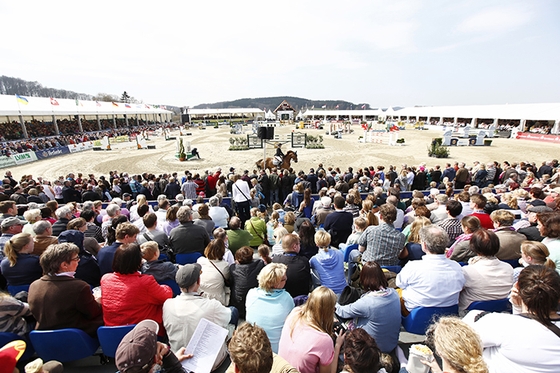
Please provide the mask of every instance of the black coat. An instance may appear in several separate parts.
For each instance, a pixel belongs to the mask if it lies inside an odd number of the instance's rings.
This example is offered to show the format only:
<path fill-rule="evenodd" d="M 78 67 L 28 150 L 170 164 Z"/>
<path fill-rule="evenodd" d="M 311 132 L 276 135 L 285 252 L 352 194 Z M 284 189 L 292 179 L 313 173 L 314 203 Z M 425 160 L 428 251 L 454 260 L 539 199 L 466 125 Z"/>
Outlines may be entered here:
<path fill-rule="evenodd" d="M 263 260 L 259 259 L 254 259 L 251 263 L 245 264 L 241 264 L 235 263 L 230 265 L 231 281 L 231 296 L 230 301 L 231 305 L 236 307 L 239 311 L 239 315 L 241 318 L 245 318 L 246 312 L 246 308 L 245 304 L 248 291 L 252 288 L 258 287 L 257 275 L 258 275 L 264 266 Z"/>

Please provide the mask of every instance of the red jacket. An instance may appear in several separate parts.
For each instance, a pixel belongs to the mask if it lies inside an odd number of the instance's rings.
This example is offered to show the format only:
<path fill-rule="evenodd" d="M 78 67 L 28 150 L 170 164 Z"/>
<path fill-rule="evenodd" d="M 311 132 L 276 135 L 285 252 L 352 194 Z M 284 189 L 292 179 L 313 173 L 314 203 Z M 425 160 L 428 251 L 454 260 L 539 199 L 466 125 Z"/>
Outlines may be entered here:
<path fill-rule="evenodd" d="M 207 184 L 209 189 L 212 190 L 216 189 L 216 184 L 222 172 L 218 171 L 213 174 L 214 175 L 209 175 L 207 178 Z"/>
<path fill-rule="evenodd" d="M 108 273 L 104 275 L 101 280 L 103 317 L 106 326 L 113 326 L 135 324 L 146 319 L 152 319 L 160 324 L 160 330 L 163 331 L 162 314 L 162 307 L 165 300 L 173 297 L 173 293 L 170 287 L 166 285 L 159 285 L 151 275 L 143 275 L 138 272 L 133 274 Z"/>

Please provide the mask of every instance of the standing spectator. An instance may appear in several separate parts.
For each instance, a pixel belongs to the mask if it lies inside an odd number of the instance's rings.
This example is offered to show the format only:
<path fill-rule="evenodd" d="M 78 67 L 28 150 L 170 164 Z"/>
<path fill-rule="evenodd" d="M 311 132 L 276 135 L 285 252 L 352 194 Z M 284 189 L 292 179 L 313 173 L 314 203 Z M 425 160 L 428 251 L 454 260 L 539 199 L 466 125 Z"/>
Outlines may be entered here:
<path fill-rule="evenodd" d="M 235 203 L 238 213 L 243 225 L 250 217 L 250 210 L 251 192 L 247 183 L 238 175 L 234 175 L 234 182 L 232 188 L 232 199 Z"/>

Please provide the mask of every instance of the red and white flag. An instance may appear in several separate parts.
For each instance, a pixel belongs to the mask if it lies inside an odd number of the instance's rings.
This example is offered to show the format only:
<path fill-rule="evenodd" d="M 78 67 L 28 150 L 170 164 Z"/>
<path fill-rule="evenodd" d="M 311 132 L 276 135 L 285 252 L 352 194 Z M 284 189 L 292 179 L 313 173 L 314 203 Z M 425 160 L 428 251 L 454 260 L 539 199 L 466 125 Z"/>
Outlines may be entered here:
<path fill-rule="evenodd" d="M 363 104 L 361 108 L 364 109 L 365 109 L 366 105 L 364 103 L 364 106 Z"/>
<path fill-rule="evenodd" d="M 339 105 L 337 103 L 336 108 L 337 109 L 339 109 Z"/>
<path fill-rule="evenodd" d="M 59 106 L 59 104 L 57 100 L 51 97 L 50 100 L 51 105 L 55 106 Z"/>

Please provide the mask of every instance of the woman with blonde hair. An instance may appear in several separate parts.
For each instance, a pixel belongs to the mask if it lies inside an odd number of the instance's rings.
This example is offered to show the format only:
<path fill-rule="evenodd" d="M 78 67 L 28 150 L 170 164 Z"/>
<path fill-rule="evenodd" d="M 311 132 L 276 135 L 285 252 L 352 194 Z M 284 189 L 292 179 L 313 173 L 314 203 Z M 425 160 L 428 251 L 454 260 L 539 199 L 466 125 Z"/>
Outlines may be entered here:
<path fill-rule="evenodd" d="M 286 272 L 288 267 L 284 264 L 278 263 L 271 263 L 262 268 L 257 278 L 258 282 L 258 288 L 249 289 L 246 299 L 246 321 L 257 325 L 263 328 L 269 337 L 273 351 L 277 354 L 279 341 L 286 318 L 290 313 L 294 307 L 294 301 L 290 294 L 284 289 L 287 279 Z"/>
<path fill-rule="evenodd" d="M 362 209 L 360 212 L 360 217 L 364 218 L 368 223 L 368 226 L 375 225 L 379 225 L 379 221 L 373 210 L 374 203 L 370 200 L 367 199 L 363 201 L 362 205 Z"/>
<path fill-rule="evenodd" d="M 526 267 L 530 265 L 542 265 L 549 268 L 556 269 L 556 266 L 554 262 L 549 256 L 550 254 L 548 248 L 543 243 L 536 241 L 527 241 L 529 240 L 521 242 L 521 257 L 518 262 L 523 266 L 514 269 L 514 282 L 516 282 L 518 278 L 520 272 Z"/>
<path fill-rule="evenodd" d="M 307 301 L 303 306 L 295 308 L 290 314 L 287 319 L 281 335 L 278 354 L 286 360 L 301 373 L 336 373 L 337 364 L 344 338 L 342 334 L 336 335 L 336 342 L 333 346 L 333 333 L 334 313 L 337 297 L 332 290 L 324 286 L 320 286 L 311 292 Z"/>
<path fill-rule="evenodd" d="M 33 230 L 33 224 L 38 221 L 42 220 L 42 216 L 41 211 L 40 209 L 32 209 L 24 212 L 23 215 L 24 219 L 29 223 L 23 226 L 22 233 L 28 233 L 32 235 L 34 238 L 36 234 Z"/>
<path fill-rule="evenodd" d="M 143 205 L 148 205 L 149 207 L 149 211 L 147 212 L 154 212 L 151 206 L 149 206 L 147 200 L 146 196 L 142 194 L 138 194 L 136 198 L 137 203 L 130 208 L 130 221 L 131 223 L 137 220 L 141 219 L 141 218 L 137 211 L 139 207 Z"/>
<path fill-rule="evenodd" d="M 9 238 L 4 247 L 5 257 L 0 264 L 0 268 L 2 275 L 6 278 L 8 286 L 28 285 L 41 277 L 43 273 L 38 256 L 32 254 L 34 247 L 33 237 L 27 233 L 19 233 Z"/>
<path fill-rule="evenodd" d="M 430 219 L 423 216 L 417 216 L 414 220 L 410 226 L 410 233 L 407 238 L 408 242 L 406 244 L 404 249 L 399 256 L 402 260 L 406 258 L 408 261 L 415 260 L 420 260 L 425 254 L 422 249 L 419 235 L 420 229 L 426 226 L 431 225 Z"/>
<path fill-rule="evenodd" d="M 332 290 L 339 296 L 347 284 L 344 274 L 344 254 L 339 250 L 330 246 L 331 240 L 331 235 L 322 229 L 316 232 L 314 237 L 315 243 L 319 249 L 317 254 L 312 257 L 309 262 L 312 272 L 321 285 L 329 288 Z"/>
<path fill-rule="evenodd" d="M 205 247 L 204 256 L 199 258 L 196 262 L 202 266 L 202 273 L 200 276 L 200 290 L 205 297 L 218 300 L 223 306 L 229 306 L 230 290 L 227 286 L 225 282 L 229 283 L 230 275 L 229 264 L 223 259 L 225 252 L 225 245 L 223 240 L 219 239 L 214 239 Z"/>
<path fill-rule="evenodd" d="M 444 372 L 455 373 L 488 373 L 488 368 L 483 358 L 483 346 L 479 336 L 474 329 L 458 318 L 452 317 L 442 317 L 427 331 L 428 340 L 435 348 L 436 353 L 441 357 L 443 368 L 443 372 L 434 358 L 431 362 L 422 359 L 422 363 L 430 367 L 433 373 L 440 373 Z"/>
<path fill-rule="evenodd" d="M 284 221 L 284 225 L 283 223 L 284 228 L 289 232 L 287 233 L 293 233 L 295 229 L 295 225 L 296 217 L 294 213 L 295 212 L 290 211 L 285 214 Z"/>

